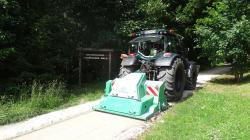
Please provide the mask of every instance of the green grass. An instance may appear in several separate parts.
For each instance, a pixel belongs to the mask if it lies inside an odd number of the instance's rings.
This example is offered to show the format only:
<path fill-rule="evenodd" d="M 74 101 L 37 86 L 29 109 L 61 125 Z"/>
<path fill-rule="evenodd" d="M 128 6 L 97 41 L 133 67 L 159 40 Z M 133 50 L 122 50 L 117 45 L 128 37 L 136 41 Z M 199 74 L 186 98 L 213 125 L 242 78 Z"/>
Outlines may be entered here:
<path fill-rule="evenodd" d="M 38 115 L 50 112 L 56 110 L 79 104 L 94 100 L 100 98 L 103 94 L 104 83 L 91 84 L 87 84 L 82 87 L 78 87 L 78 86 L 66 88 L 63 83 L 57 81 L 53 81 L 45 84 L 41 84 L 35 81 L 32 86 L 28 88 L 22 84 L 23 87 L 13 88 L 16 89 L 22 89 L 17 92 L 22 92 L 19 97 L 12 98 L 12 96 L 8 97 L 4 96 L 1 96 L 0 101 L 0 125 L 3 125 L 24 120 Z"/>
<path fill-rule="evenodd" d="M 88 101 L 91 101 L 99 99 L 104 93 L 105 84 L 104 82 L 98 83 L 90 83 L 83 86 L 87 88 L 84 88 L 77 86 L 70 87 L 68 91 L 69 95 L 67 95 L 68 100 L 69 101 L 62 105 L 63 108 L 70 106 L 79 104 L 84 103 Z"/>
<path fill-rule="evenodd" d="M 159 121 L 140 136 L 137 139 L 157 140 L 188 140 L 192 139 L 197 140 L 204 140 L 208 139 L 217 140 L 231 139 L 244 140 L 250 139 L 250 73 L 247 73 L 245 80 L 241 83 L 235 84 L 233 81 L 234 77 L 229 75 L 224 75 L 212 81 L 208 84 L 202 89 L 198 90 L 193 96 L 169 109 Z"/>

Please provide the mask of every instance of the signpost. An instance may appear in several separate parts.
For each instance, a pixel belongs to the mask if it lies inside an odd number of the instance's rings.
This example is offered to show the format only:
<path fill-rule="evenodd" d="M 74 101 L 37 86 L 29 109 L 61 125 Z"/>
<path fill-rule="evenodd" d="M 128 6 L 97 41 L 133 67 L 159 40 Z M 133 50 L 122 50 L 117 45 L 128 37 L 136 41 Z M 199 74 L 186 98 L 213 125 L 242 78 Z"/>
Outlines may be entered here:
<path fill-rule="evenodd" d="M 108 71 L 109 79 L 111 79 L 111 75 L 112 69 L 111 71 L 112 59 L 112 53 L 115 51 L 112 49 L 101 49 L 87 48 L 83 48 L 81 47 L 77 49 L 79 52 L 79 78 L 78 82 L 80 86 L 82 83 L 82 60 L 93 60 L 91 61 L 97 60 L 108 61 L 109 67 L 108 66 Z"/>

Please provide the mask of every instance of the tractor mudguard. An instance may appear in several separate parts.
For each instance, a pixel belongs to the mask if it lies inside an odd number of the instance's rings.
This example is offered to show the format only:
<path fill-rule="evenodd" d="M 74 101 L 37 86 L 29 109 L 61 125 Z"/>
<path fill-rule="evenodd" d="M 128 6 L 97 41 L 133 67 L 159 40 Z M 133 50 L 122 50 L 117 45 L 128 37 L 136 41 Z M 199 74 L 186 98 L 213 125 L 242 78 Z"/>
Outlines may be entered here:
<path fill-rule="evenodd" d="M 163 55 L 163 56 L 155 60 L 154 65 L 157 66 L 171 66 L 173 62 L 176 58 L 180 57 L 180 55 L 179 54 L 171 53 L 166 53 L 164 54 Z"/>
<path fill-rule="evenodd" d="M 123 58 L 123 59 L 121 63 L 122 66 L 130 66 L 135 65 L 137 61 L 136 57 L 132 56 L 128 56 L 127 58 Z"/>

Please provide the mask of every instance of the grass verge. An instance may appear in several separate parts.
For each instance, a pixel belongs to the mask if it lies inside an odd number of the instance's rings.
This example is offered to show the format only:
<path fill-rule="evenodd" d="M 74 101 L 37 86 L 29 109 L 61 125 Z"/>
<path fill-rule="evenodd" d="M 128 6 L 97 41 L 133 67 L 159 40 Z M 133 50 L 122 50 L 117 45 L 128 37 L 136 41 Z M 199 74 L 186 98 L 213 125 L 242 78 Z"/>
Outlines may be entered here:
<path fill-rule="evenodd" d="M 20 87 L 13 89 L 18 91 L 20 95 L 14 98 L 11 97 L 1 96 L 0 101 L 0 125 L 3 125 L 24 120 L 35 116 L 53 111 L 82 103 L 89 101 L 96 100 L 102 96 L 103 92 L 104 83 L 90 84 L 85 85 L 86 88 L 80 87 L 82 88 L 76 86 L 72 87 L 66 88 L 64 84 L 60 82 L 56 81 L 52 81 L 45 84 L 42 84 L 38 82 L 34 82 L 31 87 L 26 87 L 24 84 Z"/>
<path fill-rule="evenodd" d="M 240 139 L 244 140 L 246 139 L 250 139 L 250 97 L 250 73 L 245 75 L 245 80 L 241 83 L 235 84 L 233 81 L 234 77 L 229 75 L 224 75 L 214 80 L 207 84 L 204 88 L 199 90 L 190 98 L 183 102 L 176 105 L 172 108 L 168 110 L 166 114 L 150 128 L 140 136 L 139 135 L 138 139 L 154 140 L 181 140 L 200 139 L 204 140 L 209 139 Z"/>

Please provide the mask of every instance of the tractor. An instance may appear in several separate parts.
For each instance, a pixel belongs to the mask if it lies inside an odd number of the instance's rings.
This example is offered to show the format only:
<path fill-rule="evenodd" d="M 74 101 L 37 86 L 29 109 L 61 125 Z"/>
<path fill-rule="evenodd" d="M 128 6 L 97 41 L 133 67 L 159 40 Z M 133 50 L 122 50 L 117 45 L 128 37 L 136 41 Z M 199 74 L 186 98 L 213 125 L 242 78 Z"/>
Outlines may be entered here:
<path fill-rule="evenodd" d="M 165 81 L 165 94 L 168 100 L 178 100 L 182 98 L 184 89 L 190 90 L 194 90 L 196 86 L 196 83 L 199 70 L 199 66 L 193 61 L 189 61 L 186 56 L 187 50 L 183 45 L 182 41 L 183 37 L 177 34 L 172 30 L 167 31 L 163 29 L 156 30 L 148 30 L 137 33 L 132 34 L 133 39 L 129 42 L 131 44 L 128 51 L 128 54 L 122 54 L 121 57 L 122 59 L 120 71 L 118 77 L 123 77 L 132 72 L 138 71 L 146 73 L 148 80 L 159 81 Z"/>
<path fill-rule="evenodd" d="M 176 101 L 182 98 L 184 89 L 192 90 L 196 88 L 196 83 L 199 70 L 199 66 L 193 61 L 189 61 L 186 56 L 188 50 L 182 44 L 183 37 L 173 32 L 173 30 L 158 29 L 154 30 L 147 30 L 132 34 L 133 39 L 129 43 L 128 53 L 120 55 L 122 60 L 120 71 L 117 78 L 106 82 L 105 92 L 101 102 L 97 106 L 93 107 L 94 110 L 125 116 L 138 119 L 147 120 L 157 113 L 167 109 L 169 101 Z"/>

